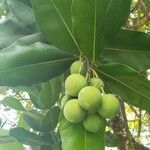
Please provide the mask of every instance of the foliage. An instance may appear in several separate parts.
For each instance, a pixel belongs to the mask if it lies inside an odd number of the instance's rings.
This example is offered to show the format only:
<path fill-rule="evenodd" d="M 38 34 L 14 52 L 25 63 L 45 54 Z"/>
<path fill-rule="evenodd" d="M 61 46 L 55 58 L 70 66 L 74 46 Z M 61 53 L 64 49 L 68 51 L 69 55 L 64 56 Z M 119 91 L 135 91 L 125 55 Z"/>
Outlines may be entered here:
<path fill-rule="evenodd" d="M 1 135 L 3 130 L 0 131 L 0 143 L 4 143 L 0 147 L 5 145 L 9 148 L 13 145 L 20 147 L 19 150 L 23 149 L 22 144 L 29 145 L 32 149 L 41 150 L 54 149 L 61 150 L 103 150 L 106 146 L 117 147 L 120 142 L 113 125 L 116 118 L 103 125 L 102 131 L 96 133 L 92 133 L 85 130 L 82 123 L 74 124 L 69 122 L 64 118 L 60 101 L 65 94 L 64 82 L 69 73 L 69 69 L 74 60 L 81 60 L 87 63 L 87 68 L 91 67 L 94 74 L 102 79 L 105 85 L 105 91 L 116 94 L 121 104 L 126 102 L 128 106 L 129 111 L 132 107 L 132 111 L 137 112 L 134 106 L 139 107 L 140 111 L 144 110 L 148 114 L 150 110 L 150 82 L 144 74 L 150 66 L 150 35 L 142 32 L 136 31 L 135 30 L 149 27 L 143 27 L 142 23 L 137 26 L 137 19 L 132 19 L 131 13 L 140 15 L 143 20 L 148 12 L 144 11 L 143 15 L 141 8 L 137 10 L 141 2 L 136 3 L 129 0 L 98 0 L 92 1 L 78 0 L 74 1 L 68 0 L 61 1 L 57 0 L 2 0 L 1 3 L 4 9 L 3 14 L 7 18 L 0 25 L 0 86 L 7 86 L 13 90 L 15 94 L 4 98 L 1 104 L 10 108 L 18 111 L 18 116 L 19 120 L 16 126 L 9 131 L 9 135 Z M 125 116 L 123 105 L 117 117 L 122 114 Z M 27 92 L 29 98 L 23 97 L 23 92 Z M 146 0 L 145 5 L 147 10 L 150 3 Z M 105 131 L 106 124 L 112 130 Z M 139 137 L 141 131 L 137 131 Z M 131 131 L 127 131 L 129 135 Z M 141 116 L 139 112 L 138 117 Z"/>

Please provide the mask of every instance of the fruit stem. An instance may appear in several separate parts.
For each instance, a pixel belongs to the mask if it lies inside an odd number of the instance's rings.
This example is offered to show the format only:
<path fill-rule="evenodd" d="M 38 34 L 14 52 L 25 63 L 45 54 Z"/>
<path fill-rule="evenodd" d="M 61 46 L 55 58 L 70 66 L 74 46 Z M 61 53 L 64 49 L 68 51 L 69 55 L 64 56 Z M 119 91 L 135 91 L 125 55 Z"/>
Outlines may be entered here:
<path fill-rule="evenodd" d="M 94 74 L 96 78 L 100 78 L 99 77 L 96 72 L 92 67 L 91 69 Z"/>
<path fill-rule="evenodd" d="M 101 87 L 102 95 L 106 94 L 105 93 L 105 91 L 104 91 L 103 87 Z"/>

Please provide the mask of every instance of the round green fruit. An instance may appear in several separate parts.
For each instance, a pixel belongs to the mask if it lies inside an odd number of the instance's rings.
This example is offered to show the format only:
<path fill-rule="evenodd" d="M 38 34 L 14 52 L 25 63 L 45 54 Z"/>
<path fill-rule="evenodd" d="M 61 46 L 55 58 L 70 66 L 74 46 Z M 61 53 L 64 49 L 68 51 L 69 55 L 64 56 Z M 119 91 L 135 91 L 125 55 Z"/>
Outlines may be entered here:
<path fill-rule="evenodd" d="M 75 61 L 71 66 L 70 70 L 71 74 L 76 74 L 81 73 L 79 74 L 85 75 L 86 73 L 86 64 L 81 61 Z"/>
<path fill-rule="evenodd" d="M 120 104 L 117 98 L 112 94 L 106 94 L 102 96 L 102 104 L 101 106 L 98 110 L 99 115 L 104 118 L 108 118 L 110 119 L 114 117 L 115 117 L 119 110 L 120 106 Z"/>
<path fill-rule="evenodd" d="M 79 93 L 78 97 L 79 103 L 83 109 L 84 107 L 84 109 L 89 111 L 93 111 L 96 110 L 99 106 L 100 108 L 101 102 L 101 97 L 102 97 L 100 92 L 96 87 L 88 86 L 86 87 L 84 87 Z"/>
<path fill-rule="evenodd" d="M 102 90 L 100 89 L 104 87 L 104 84 L 102 80 L 98 78 L 91 78 L 90 81 L 90 85 L 95 87 L 99 89 L 100 90 Z"/>
<path fill-rule="evenodd" d="M 79 104 L 77 99 L 73 99 L 69 101 L 65 104 L 63 112 L 64 112 L 64 115 L 67 121 L 74 123 L 77 123 L 81 121 L 85 118 L 86 114 L 86 111 L 84 109 L 83 110 Z"/>
<path fill-rule="evenodd" d="M 87 86 L 87 82 L 86 78 L 79 74 L 73 74 L 71 75 L 66 79 L 65 84 L 66 92 L 67 90 L 68 94 L 74 97 L 77 97 L 80 90 L 86 86 Z"/>
<path fill-rule="evenodd" d="M 104 120 L 97 114 L 88 114 L 84 120 L 83 119 L 83 124 L 85 129 L 90 132 L 96 133 L 97 132 L 102 128 L 104 124 Z"/>
<path fill-rule="evenodd" d="M 61 108 L 63 108 L 66 103 L 66 102 L 70 100 L 70 96 L 68 95 L 64 95 L 62 99 L 61 100 Z"/>

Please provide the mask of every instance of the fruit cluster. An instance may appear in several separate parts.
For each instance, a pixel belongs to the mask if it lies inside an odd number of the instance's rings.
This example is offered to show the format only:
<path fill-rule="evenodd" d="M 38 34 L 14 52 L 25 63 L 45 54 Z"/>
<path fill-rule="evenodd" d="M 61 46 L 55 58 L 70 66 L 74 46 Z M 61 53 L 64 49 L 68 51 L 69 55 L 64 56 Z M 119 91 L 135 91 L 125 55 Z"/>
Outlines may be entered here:
<path fill-rule="evenodd" d="M 85 128 L 88 131 L 96 133 L 97 132 L 103 127 L 104 122 L 106 118 L 110 118 L 114 117 L 117 113 L 119 109 L 119 102 L 117 98 L 112 94 L 104 94 L 104 84 L 102 80 L 97 77 L 93 77 L 88 79 L 84 77 L 86 73 L 86 64 L 85 64 L 81 61 L 77 61 L 72 64 L 70 69 L 71 75 L 66 79 L 65 84 L 66 93 L 64 97 L 62 99 L 61 104 L 63 108 L 63 112 L 66 119 L 68 121 L 72 123 L 78 123 L 82 121 Z"/>

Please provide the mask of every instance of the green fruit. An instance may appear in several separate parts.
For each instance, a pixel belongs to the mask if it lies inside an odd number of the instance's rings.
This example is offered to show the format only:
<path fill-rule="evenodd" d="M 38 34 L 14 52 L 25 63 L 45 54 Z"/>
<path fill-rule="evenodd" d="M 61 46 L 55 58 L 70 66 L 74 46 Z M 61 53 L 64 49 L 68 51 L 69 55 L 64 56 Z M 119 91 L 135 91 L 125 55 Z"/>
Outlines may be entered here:
<path fill-rule="evenodd" d="M 70 70 L 71 74 L 76 74 L 81 73 L 79 74 L 85 75 L 86 73 L 86 64 L 81 61 L 75 61 L 71 66 Z"/>
<path fill-rule="evenodd" d="M 99 89 L 100 90 L 102 90 L 100 89 L 104 87 L 104 84 L 102 80 L 98 78 L 91 78 L 90 81 L 90 85 L 95 87 Z"/>
<path fill-rule="evenodd" d="M 104 120 L 102 118 L 101 119 L 99 115 L 95 114 L 88 114 L 87 116 L 83 121 L 84 128 L 88 131 L 95 133 L 99 131 L 103 126 L 104 124 Z"/>
<path fill-rule="evenodd" d="M 92 111 L 96 110 L 99 106 L 100 108 L 101 102 L 101 97 L 102 97 L 100 92 L 96 87 L 88 86 L 86 87 L 85 87 L 80 91 L 78 96 L 79 102 L 79 103 L 85 110 Z"/>
<path fill-rule="evenodd" d="M 108 118 L 110 119 L 114 117 L 118 113 L 120 106 L 120 104 L 117 98 L 112 94 L 106 94 L 102 96 L 102 104 L 100 108 L 98 110 L 99 115 L 100 115 L 104 118 Z"/>
<path fill-rule="evenodd" d="M 67 95 L 63 96 L 63 98 L 61 100 L 61 107 L 62 109 L 68 100 L 69 102 L 70 96 L 69 95 Z"/>
<path fill-rule="evenodd" d="M 87 82 L 86 78 L 79 74 L 73 74 L 71 75 L 66 79 L 65 84 L 66 92 L 67 90 L 68 94 L 74 97 L 77 97 L 80 90 L 86 86 L 87 86 Z"/>
<path fill-rule="evenodd" d="M 84 119 L 86 115 L 86 111 L 84 109 L 83 110 L 79 104 L 77 99 L 73 99 L 69 101 L 65 104 L 64 108 L 64 112 L 63 110 L 64 114 L 64 115 L 67 121 L 68 120 L 69 122 L 76 123 L 77 123 L 83 120 Z"/>

